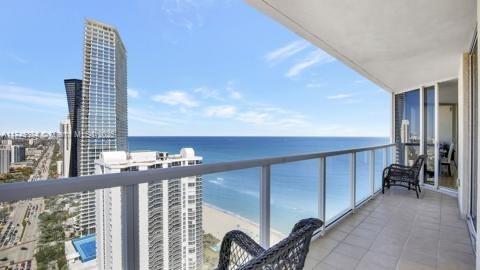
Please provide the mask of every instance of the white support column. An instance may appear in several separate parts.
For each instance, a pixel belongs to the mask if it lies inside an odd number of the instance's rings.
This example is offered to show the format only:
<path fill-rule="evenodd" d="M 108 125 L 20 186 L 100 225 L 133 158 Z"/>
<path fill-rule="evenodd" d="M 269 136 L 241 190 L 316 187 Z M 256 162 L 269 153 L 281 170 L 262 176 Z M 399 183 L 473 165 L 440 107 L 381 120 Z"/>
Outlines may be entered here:
<path fill-rule="evenodd" d="M 388 154 L 388 147 L 384 147 L 386 148 L 383 148 L 383 168 L 387 167 L 390 164 L 387 164 L 388 160 L 387 162 L 388 158 L 387 159 Z M 391 152 L 391 154 L 395 152 L 393 149 Z M 393 158 L 392 159 L 393 161 Z"/>
<path fill-rule="evenodd" d="M 394 143 L 395 141 L 395 124 L 396 126 L 395 119 L 395 113 L 396 109 L 395 100 L 395 95 L 393 92 L 391 95 L 391 118 L 390 135 L 390 143 Z"/>
<path fill-rule="evenodd" d="M 319 173 L 318 194 L 318 215 L 319 219 L 323 221 L 324 223 L 321 229 L 323 234 L 326 224 L 326 158 L 322 156 L 319 160 Z"/>
<path fill-rule="evenodd" d="M 425 147 L 426 143 L 424 139 L 425 139 L 425 116 L 426 118 L 425 111 L 425 99 L 424 101 L 425 95 L 425 88 L 421 87 L 419 91 L 420 91 L 420 147 L 420 152 L 419 150 L 420 155 L 426 154 L 425 153 Z M 425 166 L 423 166 L 420 173 L 420 185 L 423 185 L 424 181 L 424 170 Z"/>
<path fill-rule="evenodd" d="M 375 150 L 370 150 L 369 153 L 369 175 L 371 191 L 370 192 L 372 198 L 375 193 Z"/>
<path fill-rule="evenodd" d="M 270 191 L 271 173 L 271 169 L 270 165 L 263 165 L 261 172 L 260 195 L 260 245 L 265 249 L 269 248 L 270 244 Z"/>
<path fill-rule="evenodd" d="M 435 117 L 434 126 L 434 148 L 435 146 L 434 153 L 434 188 L 438 190 L 439 184 L 438 185 L 439 179 L 439 127 L 439 87 L 438 83 L 435 83 L 434 89 L 435 93 L 434 104 L 434 113 Z"/>
<path fill-rule="evenodd" d="M 356 154 L 354 151 L 351 155 L 350 168 L 350 177 L 351 175 L 350 181 L 351 201 L 351 207 L 352 211 L 355 211 L 356 199 Z"/>
<path fill-rule="evenodd" d="M 124 194 L 125 202 L 123 205 L 125 214 L 124 216 L 125 220 L 123 222 L 125 225 L 123 229 L 125 237 L 125 240 L 123 244 L 124 255 L 123 258 L 124 262 L 123 263 L 125 269 L 140 270 L 139 263 L 139 222 L 138 185 L 137 184 L 125 186 L 124 187 L 125 196 Z"/>

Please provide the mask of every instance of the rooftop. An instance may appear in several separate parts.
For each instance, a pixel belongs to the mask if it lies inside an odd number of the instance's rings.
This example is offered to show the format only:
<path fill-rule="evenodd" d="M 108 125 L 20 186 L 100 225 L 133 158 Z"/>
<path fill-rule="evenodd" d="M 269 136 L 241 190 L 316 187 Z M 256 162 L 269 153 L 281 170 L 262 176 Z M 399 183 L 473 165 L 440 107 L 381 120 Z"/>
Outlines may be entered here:
<path fill-rule="evenodd" d="M 180 150 L 180 154 L 173 154 L 169 155 L 167 152 L 149 151 L 137 151 L 133 152 L 117 151 L 102 152 L 96 162 L 97 164 L 108 165 L 124 165 L 129 164 L 129 166 L 143 164 L 156 163 L 161 161 L 176 160 L 180 161 L 183 160 L 200 160 L 203 158 L 195 155 L 194 148 L 183 148 Z"/>

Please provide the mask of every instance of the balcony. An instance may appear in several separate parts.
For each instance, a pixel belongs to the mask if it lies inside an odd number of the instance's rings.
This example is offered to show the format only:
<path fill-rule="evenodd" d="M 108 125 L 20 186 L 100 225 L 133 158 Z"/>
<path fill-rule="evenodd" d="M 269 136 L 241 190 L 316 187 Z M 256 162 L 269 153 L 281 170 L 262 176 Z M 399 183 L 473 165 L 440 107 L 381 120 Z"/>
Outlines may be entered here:
<path fill-rule="evenodd" d="M 318 167 L 315 176 L 313 190 L 307 191 L 315 194 L 314 198 L 306 196 L 307 211 L 298 211 L 293 217 L 280 212 L 283 219 L 293 221 L 306 217 L 317 217 L 326 222 L 313 240 L 305 269 L 453 269 L 475 269 L 474 255 L 465 221 L 461 219 L 456 198 L 429 190 L 424 190 L 420 199 L 416 199 L 415 193 L 401 188 L 392 188 L 383 195 L 380 191 L 382 169 L 392 162 L 396 146 L 391 144 L 362 148 L 251 160 L 158 169 L 66 179 L 0 185 L 0 196 L 2 203 L 37 198 L 48 200 L 53 196 L 88 190 L 99 190 L 122 186 L 126 196 L 127 211 L 122 214 L 126 234 L 123 239 L 132 248 L 123 251 L 129 264 L 127 269 L 146 269 L 138 263 L 148 261 L 142 249 L 149 247 L 139 245 L 139 225 L 154 222 L 166 224 L 157 218 L 139 215 L 140 208 L 137 197 L 142 184 L 199 175 L 206 175 L 237 170 L 253 169 L 259 171 L 257 209 L 250 209 L 254 212 L 258 211 L 258 220 L 237 219 L 229 214 L 203 204 L 203 230 L 210 233 L 210 238 L 201 237 L 185 240 L 198 246 L 203 244 L 204 256 L 203 263 L 207 264 L 206 268 L 214 268 L 219 244 L 213 245 L 215 237 L 219 241 L 227 231 L 235 229 L 243 230 L 265 247 L 272 246 L 286 235 L 290 227 L 284 230 L 275 218 L 276 212 L 271 196 L 276 184 L 274 171 L 281 166 L 302 166 L 301 162 L 314 162 Z M 180 212 L 175 212 L 167 224 L 176 225 L 179 234 L 181 229 Z M 26 245 L 34 247 L 19 240 L 16 248 Z M 292 184 L 291 192 L 299 188 Z M 178 237 L 171 234 L 167 238 Z M 21 255 L 14 260 L 22 260 Z"/>
<path fill-rule="evenodd" d="M 460 219 L 456 198 L 428 190 L 424 191 L 424 196 L 419 200 L 408 190 L 401 188 L 392 188 L 383 195 L 379 195 L 328 231 L 322 236 L 312 242 L 305 269 L 475 269 L 475 257 L 465 220 Z"/>

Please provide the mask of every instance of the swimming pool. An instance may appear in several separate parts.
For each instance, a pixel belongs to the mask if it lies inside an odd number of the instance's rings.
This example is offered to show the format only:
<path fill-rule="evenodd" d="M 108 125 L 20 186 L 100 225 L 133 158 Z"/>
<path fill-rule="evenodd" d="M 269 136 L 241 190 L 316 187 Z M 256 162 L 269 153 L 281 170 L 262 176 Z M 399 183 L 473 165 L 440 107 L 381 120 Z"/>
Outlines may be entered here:
<path fill-rule="evenodd" d="M 80 259 L 82 262 L 86 262 L 92 260 L 96 258 L 96 239 L 95 234 L 91 234 L 86 236 L 75 239 L 72 240 L 72 243 L 75 248 L 80 255 Z"/>

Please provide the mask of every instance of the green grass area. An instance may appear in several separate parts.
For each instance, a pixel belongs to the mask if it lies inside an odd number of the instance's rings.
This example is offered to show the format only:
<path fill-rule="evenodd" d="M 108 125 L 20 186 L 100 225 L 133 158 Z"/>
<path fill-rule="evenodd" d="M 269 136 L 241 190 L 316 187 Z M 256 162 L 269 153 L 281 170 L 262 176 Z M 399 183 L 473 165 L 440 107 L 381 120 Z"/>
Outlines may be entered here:
<path fill-rule="evenodd" d="M 54 269 L 67 269 L 67 262 L 64 253 L 64 243 L 55 243 L 50 245 L 44 245 L 40 247 L 35 255 L 35 258 L 37 262 L 37 269 L 41 270 Z"/>
<path fill-rule="evenodd" d="M 45 199 L 45 207 L 46 211 L 39 215 L 39 219 L 40 235 L 37 248 L 37 253 L 34 255 L 37 262 L 38 269 L 66 269 L 67 265 L 65 256 L 64 243 L 66 240 L 64 229 L 64 223 L 69 217 L 68 213 L 62 209 L 62 204 L 58 202 L 62 199 L 61 195 L 56 197 L 48 198 Z"/>
<path fill-rule="evenodd" d="M 58 178 L 57 169 L 57 160 L 62 160 L 62 156 L 60 153 L 60 146 L 58 143 L 58 141 L 55 141 L 54 144 L 52 156 L 52 161 L 51 159 L 50 165 L 48 169 L 48 177 L 53 178 Z"/>
<path fill-rule="evenodd" d="M 220 240 L 214 237 L 213 235 L 209 234 L 204 234 L 203 240 L 204 256 L 203 269 L 207 270 L 208 269 L 215 269 L 218 263 L 218 252 L 216 252 L 211 248 L 220 243 Z"/>
<path fill-rule="evenodd" d="M 0 174 L 0 183 L 9 183 L 23 181 L 29 180 L 28 179 L 33 172 L 33 168 L 29 167 L 26 167 L 22 168 L 17 168 L 13 170 L 8 173 Z"/>
<path fill-rule="evenodd" d="M 49 168 L 49 177 L 52 178 L 58 178 L 57 169 L 57 161 L 59 161 L 63 160 L 63 156 L 59 150 L 59 145 L 56 141 L 54 144 L 54 148 L 51 161 Z"/>

